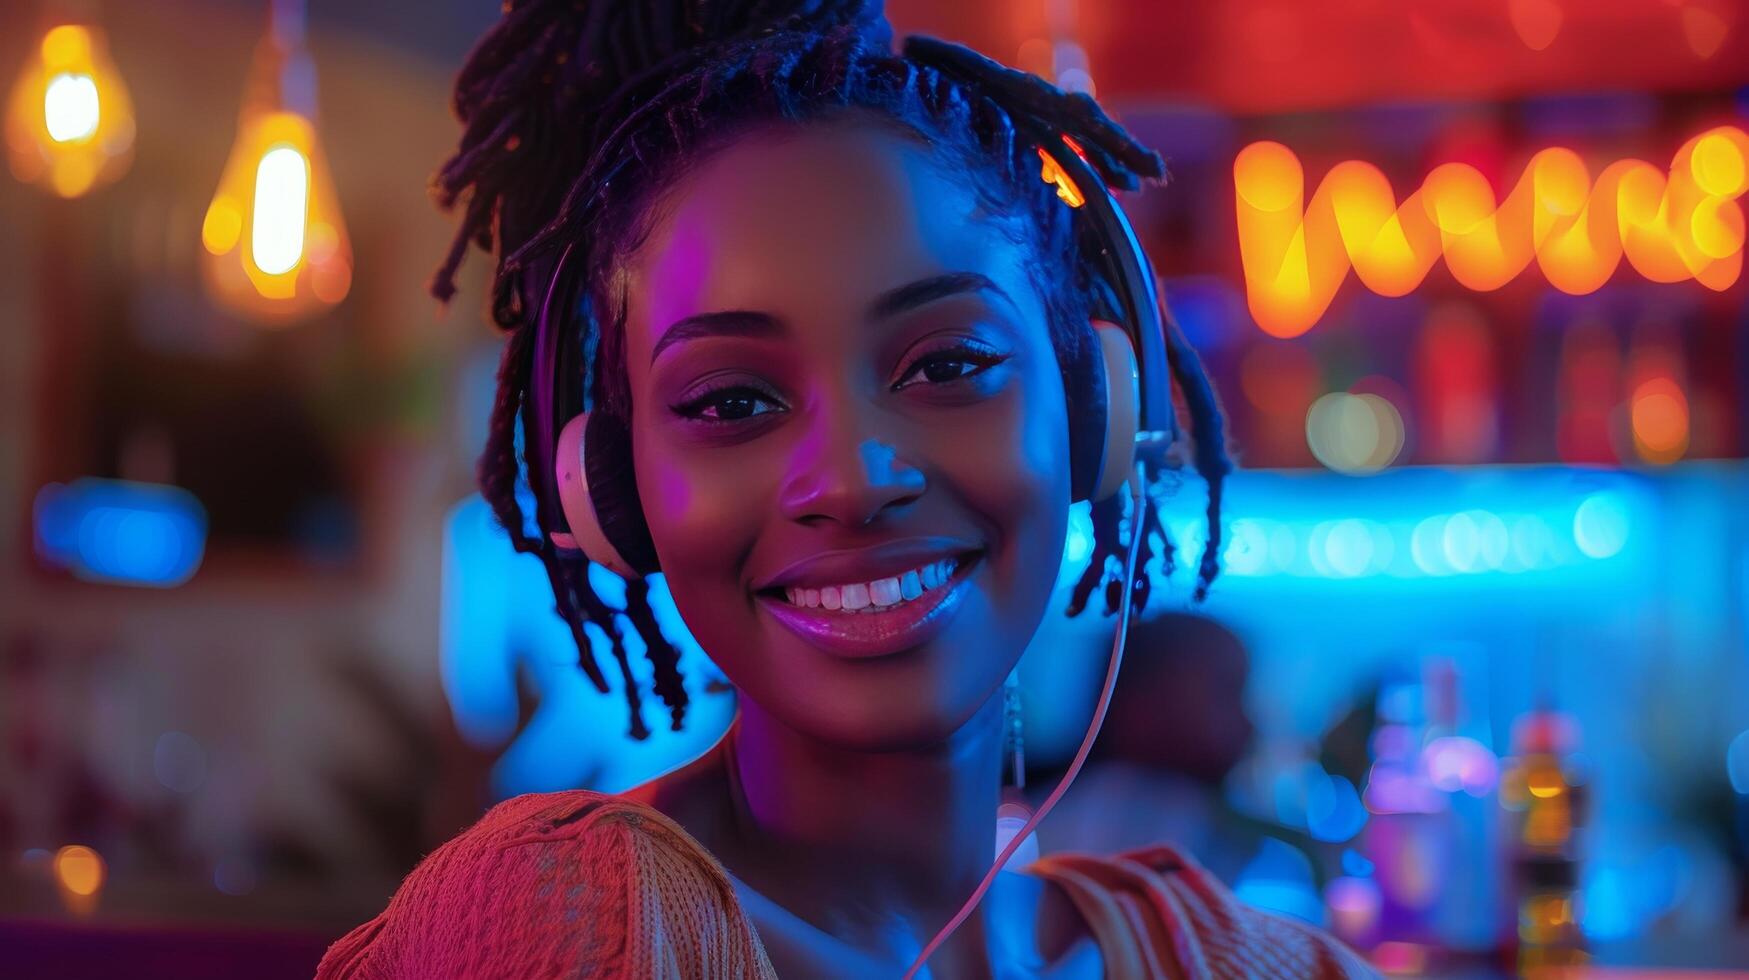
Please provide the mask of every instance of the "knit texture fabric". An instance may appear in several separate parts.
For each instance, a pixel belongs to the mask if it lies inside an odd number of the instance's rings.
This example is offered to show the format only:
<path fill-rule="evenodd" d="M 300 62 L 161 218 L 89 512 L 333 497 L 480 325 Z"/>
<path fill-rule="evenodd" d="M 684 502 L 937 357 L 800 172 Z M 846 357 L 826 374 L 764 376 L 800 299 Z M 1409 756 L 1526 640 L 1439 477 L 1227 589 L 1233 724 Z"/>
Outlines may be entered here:
<path fill-rule="evenodd" d="M 1101 951 L 1107 977 L 1166 978 L 1306 978 L 1310 980 L 1379 976 L 1374 968 L 1346 945 L 1307 923 L 1277 916 L 1243 904 L 1214 876 L 1169 845 L 1157 845 L 1109 858 L 1055 853 L 1032 864 L 1026 870 L 1058 885 L 1069 896 L 1092 932 Z"/>
<path fill-rule="evenodd" d="M 317 980 L 441 980 L 471 978 L 629 977 L 674 980 L 775 980 L 775 973 L 721 866 L 674 822 L 646 806 L 590 791 L 522 795 L 496 805 L 473 827 L 430 854 L 409 874 L 383 913 L 342 937 L 328 950 L 317 970 Z"/>
<path fill-rule="evenodd" d="M 494 807 L 472 828 L 437 849 L 409 874 L 384 911 L 334 943 L 318 967 L 317 980 L 442 980 L 472 978 L 627 977 L 673 980 L 771 980 L 777 976 L 724 868 L 679 826 L 645 805 L 587 790 L 517 796 Z M 1064 889 L 1093 932 L 1110 978 L 1334 978 L 1375 976 L 1367 963 L 1339 942 L 1312 927 L 1246 907 L 1212 876 L 1170 847 L 1158 846 L 1111 858 L 1053 854 L 1027 869 Z"/>

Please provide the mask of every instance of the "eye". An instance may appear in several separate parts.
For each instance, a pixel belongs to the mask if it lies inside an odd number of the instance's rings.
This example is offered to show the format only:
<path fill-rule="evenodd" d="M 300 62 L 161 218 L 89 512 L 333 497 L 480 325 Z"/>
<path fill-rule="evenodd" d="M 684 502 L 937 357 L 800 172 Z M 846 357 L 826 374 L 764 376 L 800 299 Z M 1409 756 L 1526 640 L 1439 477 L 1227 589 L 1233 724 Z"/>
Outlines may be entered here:
<path fill-rule="evenodd" d="M 988 346 L 963 340 L 954 346 L 921 355 L 907 366 L 893 390 L 897 391 L 919 383 L 946 384 L 971 378 L 1006 360 L 1008 356 Z"/>
<path fill-rule="evenodd" d="M 676 414 L 687 418 L 714 423 L 728 423 L 741 421 L 783 410 L 785 406 L 771 393 L 748 385 L 726 385 L 704 391 L 671 408 Z"/>

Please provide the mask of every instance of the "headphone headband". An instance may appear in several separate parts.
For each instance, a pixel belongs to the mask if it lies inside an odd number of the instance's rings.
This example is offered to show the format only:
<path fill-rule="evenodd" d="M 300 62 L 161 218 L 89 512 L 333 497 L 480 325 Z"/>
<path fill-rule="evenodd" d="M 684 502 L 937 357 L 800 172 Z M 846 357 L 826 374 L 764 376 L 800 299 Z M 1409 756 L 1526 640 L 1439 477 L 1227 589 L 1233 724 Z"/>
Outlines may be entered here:
<path fill-rule="evenodd" d="M 1072 185 L 1082 204 L 1071 204 L 1092 227 L 1099 252 L 1085 257 L 1103 273 L 1119 297 L 1121 325 L 1134 346 L 1139 376 L 1139 424 L 1142 437 L 1156 439 L 1176 436 L 1176 423 L 1170 397 L 1169 364 L 1165 344 L 1164 319 L 1151 265 L 1124 211 L 1106 185 L 1079 151 L 1060 133 L 1053 132 L 1038 141 L 1041 150 Z"/>

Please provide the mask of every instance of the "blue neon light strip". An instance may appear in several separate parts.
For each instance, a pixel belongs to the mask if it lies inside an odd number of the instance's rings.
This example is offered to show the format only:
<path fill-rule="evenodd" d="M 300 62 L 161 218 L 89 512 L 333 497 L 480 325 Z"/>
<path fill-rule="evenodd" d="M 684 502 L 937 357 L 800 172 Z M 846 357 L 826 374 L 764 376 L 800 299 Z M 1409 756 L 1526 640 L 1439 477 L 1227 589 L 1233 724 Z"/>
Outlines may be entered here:
<path fill-rule="evenodd" d="M 1280 577 L 1309 580 L 1393 579 L 1422 581 L 1425 587 L 1444 589 L 1491 578 L 1555 582 L 1609 572 L 1639 551 L 1647 535 L 1651 502 L 1642 478 L 1630 473 L 1552 468 L 1400 469 L 1364 478 L 1325 473 L 1242 472 L 1232 475 L 1225 501 L 1224 576 L 1235 580 Z M 1200 515 L 1205 496 L 1199 483 L 1189 480 L 1164 502 L 1165 522 L 1181 550 L 1196 554 L 1206 538 Z"/>

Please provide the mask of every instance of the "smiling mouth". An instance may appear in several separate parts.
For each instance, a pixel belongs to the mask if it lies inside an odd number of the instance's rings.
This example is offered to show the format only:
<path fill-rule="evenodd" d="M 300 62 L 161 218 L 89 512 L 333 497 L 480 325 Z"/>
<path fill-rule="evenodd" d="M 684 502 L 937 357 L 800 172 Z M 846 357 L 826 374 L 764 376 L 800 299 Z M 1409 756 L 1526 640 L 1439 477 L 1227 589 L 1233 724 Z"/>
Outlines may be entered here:
<path fill-rule="evenodd" d="M 761 607 L 776 621 L 812 645 L 836 656 L 855 659 L 885 656 L 913 648 L 934 639 L 945 628 L 969 591 L 969 580 L 984 554 L 972 552 L 924 564 L 897 575 L 867 581 L 809 587 L 772 588 L 756 593 Z"/>
<path fill-rule="evenodd" d="M 927 594 L 946 586 L 961 563 L 961 558 L 953 557 L 920 566 L 897 575 L 868 581 L 825 586 L 818 588 L 789 587 L 781 590 L 784 597 L 791 605 L 802 608 L 853 613 L 874 614 L 926 598 Z"/>

